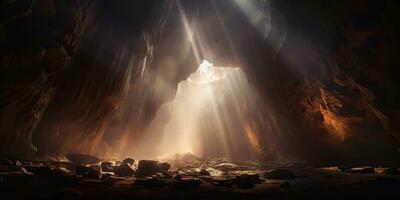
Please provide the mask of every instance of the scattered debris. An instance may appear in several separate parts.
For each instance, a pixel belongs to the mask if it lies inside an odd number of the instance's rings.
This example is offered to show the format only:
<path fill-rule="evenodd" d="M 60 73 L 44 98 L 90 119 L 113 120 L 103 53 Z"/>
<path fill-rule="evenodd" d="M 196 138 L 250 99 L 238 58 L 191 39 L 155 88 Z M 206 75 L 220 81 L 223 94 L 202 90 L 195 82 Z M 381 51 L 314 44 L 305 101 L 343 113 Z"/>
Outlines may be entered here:
<path fill-rule="evenodd" d="M 131 158 L 127 158 L 123 160 L 122 163 L 127 163 L 131 165 L 132 166 L 134 164 L 135 160 Z"/>
<path fill-rule="evenodd" d="M 122 177 L 134 176 L 133 175 L 135 174 L 135 170 L 133 169 L 132 168 L 130 164 L 128 163 L 124 163 L 119 166 L 116 166 L 114 169 L 114 170 L 115 175 Z"/>
<path fill-rule="evenodd" d="M 153 160 L 140 160 L 138 166 L 138 168 L 136 172 L 136 177 L 142 177 L 154 175 L 155 173 L 159 172 L 158 162 Z"/>
<path fill-rule="evenodd" d="M 88 165 L 89 164 L 96 164 L 100 162 L 102 160 L 97 157 L 92 155 L 84 154 L 72 153 L 65 156 L 72 162 L 78 164 Z"/>
<path fill-rule="evenodd" d="M 76 165 L 75 171 L 76 175 L 80 175 L 84 178 L 89 179 L 99 179 L 100 177 L 100 172 L 92 167 L 90 167 L 83 165 L 78 165 L 77 167 Z"/>

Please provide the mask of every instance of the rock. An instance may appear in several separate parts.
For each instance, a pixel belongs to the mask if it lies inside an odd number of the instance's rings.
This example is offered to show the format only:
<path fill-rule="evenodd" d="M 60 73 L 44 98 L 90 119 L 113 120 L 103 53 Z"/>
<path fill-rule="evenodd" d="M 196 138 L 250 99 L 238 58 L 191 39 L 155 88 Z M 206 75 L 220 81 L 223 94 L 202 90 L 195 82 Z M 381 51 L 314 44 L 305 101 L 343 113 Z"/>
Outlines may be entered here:
<path fill-rule="evenodd" d="M 131 165 L 132 166 L 133 165 L 135 160 L 131 158 L 127 158 L 123 160 L 122 163 L 127 163 Z"/>
<path fill-rule="evenodd" d="M 226 171 L 231 171 L 238 170 L 240 167 L 238 165 L 230 163 L 222 163 L 214 165 L 214 169 L 215 168 L 219 170 Z"/>
<path fill-rule="evenodd" d="M 113 177 L 112 179 L 113 175 L 110 173 L 106 173 L 108 174 L 102 174 L 101 179 L 102 182 L 108 185 L 113 185 L 116 181 Z"/>
<path fill-rule="evenodd" d="M 200 186 L 201 182 L 201 180 L 197 178 L 182 178 L 178 180 L 175 180 L 173 183 L 173 188 L 178 189 L 190 189 L 195 188 Z"/>
<path fill-rule="evenodd" d="M 166 182 L 164 180 L 153 177 L 147 177 L 149 178 L 140 179 L 136 179 L 133 184 L 133 187 L 136 188 L 141 187 L 150 188 L 161 187 L 166 185 Z"/>
<path fill-rule="evenodd" d="M 82 165 L 78 165 L 77 167 L 76 165 L 75 171 L 76 175 L 80 175 L 84 178 L 89 179 L 99 179 L 100 177 L 100 172 L 97 170 L 91 167 L 89 167 Z"/>
<path fill-rule="evenodd" d="M 399 168 L 395 167 L 390 167 L 392 168 L 388 168 L 383 171 L 383 173 L 391 175 L 400 175 L 400 171 Z"/>
<path fill-rule="evenodd" d="M 211 181 L 212 184 L 218 186 L 228 187 L 232 187 L 233 185 L 233 181 L 234 180 L 225 178 L 219 177 L 217 178 L 213 178 Z"/>
<path fill-rule="evenodd" d="M 182 175 L 181 174 L 177 174 L 173 176 L 173 179 L 176 180 L 181 180 L 182 179 Z"/>
<path fill-rule="evenodd" d="M 375 172 L 374 168 L 372 167 L 361 167 L 359 168 L 352 168 L 349 170 L 348 170 L 343 171 L 347 173 L 360 174 L 374 174 Z"/>
<path fill-rule="evenodd" d="M 205 169 L 201 169 L 200 173 L 199 171 L 199 176 L 210 176 L 211 175 L 210 172 L 209 172 Z"/>
<path fill-rule="evenodd" d="M 290 183 L 291 182 L 285 181 L 280 185 L 280 188 L 289 188 L 291 186 Z"/>
<path fill-rule="evenodd" d="M 257 184 L 261 183 L 261 181 L 258 174 L 248 175 L 249 174 L 244 174 L 239 176 L 238 176 L 233 180 L 236 185 L 240 188 L 246 188 L 246 189 L 254 187 L 255 184 Z"/>
<path fill-rule="evenodd" d="M 154 175 L 155 173 L 159 172 L 158 163 L 157 161 L 149 160 L 141 160 L 140 162 L 139 160 L 138 168 L 136 172 L 136 176 L 138 177 L 142 177 Z"/>
<path fill-rule="evenodd" d="M 0 159 L 0 165 L 11 166 L 13 166 L 14 165 L 12 161 L 7 159 Z"/>
<path fill-rule="evenodd" d="M 53 169 L 47 166 L 41 166 L 29 165 L 31 166 L 26 166 L 24 167 L 27 171 L 32 173 L 36 175 L 41 178 L 48 179 L 53 175 Z"/>
<path fill-rule="evenodd" d="M 100 167 L 101 165 L 101 171 L 104 172 L 114 172 L 114 166 L 113 168 L 114 163 L 112 162 L 102 161 Z"/>
<path fill-rule="evenodd" d="M 14 163 L 15 166 L 22 166 L 22 164 L 19 160 L 15 160 Z"/>
<path fill-rule="evenodd" d="M 171 174 L 167 171 L 163 171 L 162 174 L 164 177 L 164 178 L 169 179 L 173 178 L 173 175 Z"/>
<path fill-rule="evenodd" d="M 158 166 L 158 170 L 161 171 L 168 171 L 170 169 L 171 165 L 169 163 L 165 162 L 161 163 L 160 163 L 156 166 Z"/>
<path fill-rule="evenodd" d="M 83 165 L 91 164 L 95 164 L 100 162 L 101 160 L 95 156 L 86 154 L 71 153 L 73 154 L 68 154 L 66 157 L 72 162 L 78 164 L 85 164 Z"/>
<path fill-rule="evenodd" d="M 135 174 L 135 170 L 131 168 L 130 164 L 126 163 L 124 163 L 119 166 L 117 166 L 114 168 L 114 172 L 116 176 L 124 177 L 133 176 Z"/>
<path fill-rule="evenodd" d="M 285 180 L 294 179 L 295 177 L 293 173 L 289 170 L 285 169 L 275 169 L 277 170 L 272 170 L 265 173 L 264 177 L 268 179 L 272 179 Z"/>

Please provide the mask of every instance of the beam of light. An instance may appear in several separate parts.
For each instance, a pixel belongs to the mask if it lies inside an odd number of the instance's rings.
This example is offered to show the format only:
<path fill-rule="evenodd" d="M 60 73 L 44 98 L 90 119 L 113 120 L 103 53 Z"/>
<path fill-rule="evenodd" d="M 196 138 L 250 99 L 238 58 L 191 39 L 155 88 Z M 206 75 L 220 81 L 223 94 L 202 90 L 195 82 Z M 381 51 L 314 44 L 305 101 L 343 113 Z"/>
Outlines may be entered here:
<path fill-rule="evenodd" d="M 243 72 L 239 68 L 223 67 L 217 67 L 205 59 L 199 66 L 198 70 L 189 76 L 187 80 L 183 81 L 178 84 L 178 89 L 175 97 L 172 101 L 165 104 L 158 110 L 154 119 L 150 125 L 149 131 L 153 133 L 145 134 L 149 136 L 142 145 L 142 152 L 148 152 L 152 151 L 152 155 L 145 155 L 148 157 L 169 157 L 177 153 L 184 154 L 189 152 L 201 157 L 226 157 L 232 159 L 252 159 L 261 152 L 261 145 L 259 141 L 259 134 L 255 120 L 249 119 L 257 109 L 257 105 L 253 105 L 254 101 L 252 99 L 254 95 L 251 91 Z"/>
<path fill-rule="evenodd" d="M 184 25 L 184 30 L 185 32 L 195 57 L 197 63 L 200 64 L 201 60 L 199 52 L 199 48 L 197 46 L 194 36 L 194 28 L 190 28 L 192 27 L 189 25 L 188 19 L 186 15 L 185 11 L 181 4 L 179 0 L 177 2 L 179 12 L 181 16 L 183 27 Z"/>
<path fill-rule="evenodd" d="M 266 39 L 271 31 L 271 17 L 270 12 L 265 12 L 270 10 L 268 1 L 263 1 L 260 3 L 259 1 L 247 0 L 234 0 L 234 1 L 238 6 L 249 21 L 258 32 L 262 35 L 264 39 Z"/>

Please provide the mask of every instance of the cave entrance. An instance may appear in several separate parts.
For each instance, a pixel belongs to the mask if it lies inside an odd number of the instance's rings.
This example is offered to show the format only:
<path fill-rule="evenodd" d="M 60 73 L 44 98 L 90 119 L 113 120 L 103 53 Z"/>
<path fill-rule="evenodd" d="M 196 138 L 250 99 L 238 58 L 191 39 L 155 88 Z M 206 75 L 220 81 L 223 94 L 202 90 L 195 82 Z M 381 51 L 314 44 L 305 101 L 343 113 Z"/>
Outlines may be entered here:
<path fill-rule="evenodd" d="M 151 123 L 140 149 L 141 152 L 146 152 L 146 156 L 157 157 L 164 157 L 179 154 L 191 153 L 197 156 L 205 158 L 225 157 L 234 160 L 251 160 L 261 153 L 261 147 L 257 120 L 258 109 L 254 93 L 249 84 L 245 75 L 240 68 L 226 67 L 219 67 L 215 66 L 207 60 L 203 60 L 196 72 L 192 73 L 188 78 L 178 84 L 177 90 L 175 98 L 171 101 L 162 105 L 157 112 L 155 118 Z"/>

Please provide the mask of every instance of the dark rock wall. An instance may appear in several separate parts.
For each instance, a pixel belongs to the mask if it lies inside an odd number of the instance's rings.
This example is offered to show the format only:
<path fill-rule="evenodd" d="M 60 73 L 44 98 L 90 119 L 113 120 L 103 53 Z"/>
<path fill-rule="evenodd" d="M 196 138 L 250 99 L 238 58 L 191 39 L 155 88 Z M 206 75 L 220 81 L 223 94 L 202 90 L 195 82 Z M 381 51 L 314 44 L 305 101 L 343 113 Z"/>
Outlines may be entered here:
<path fill-rule="evenodd" d="M 72 151 L 98 154 L 104 156 L 120 156 L 134 152 L 159 105 L 173 98 L 177 84 L 196 69 L 195 57 L 181 21 L 184 13 L 202 47 L 201 56 L 223 66 L 240 66 L 248 77 L 250 84 L 256 88 L 264 105 L 259 107 L 268 130 L 257 133 L 257 137 L 262 145 L 264 159 L 274 159 L 280 156 L 289 156 L 316 162 L 367 162 L 377 163 L 398 161 L 400 111 L 397 105 L 400 93 L 395 69 L 399 65 L 397 35 L 399 2 L 395 1 L 323 1 L 319 0 L 291 1 L 265 0 L 243 1 L 201 1 L 189 0 L 177 2 L 173 1 L 29 1 L 1 1 L 0 29 L 1 55 L 1 91 L 0 154 L 32 155 L 37 146 L 39 153 L 67 153 Z"/>

